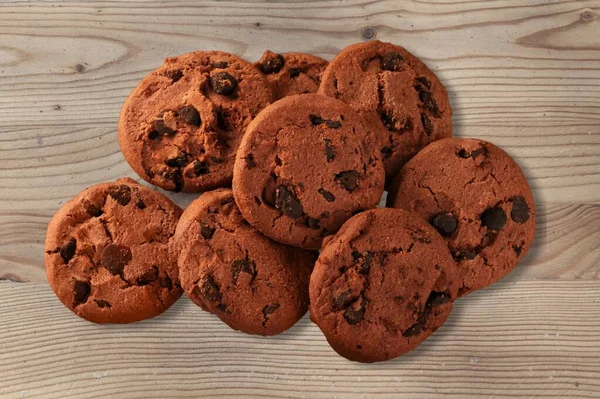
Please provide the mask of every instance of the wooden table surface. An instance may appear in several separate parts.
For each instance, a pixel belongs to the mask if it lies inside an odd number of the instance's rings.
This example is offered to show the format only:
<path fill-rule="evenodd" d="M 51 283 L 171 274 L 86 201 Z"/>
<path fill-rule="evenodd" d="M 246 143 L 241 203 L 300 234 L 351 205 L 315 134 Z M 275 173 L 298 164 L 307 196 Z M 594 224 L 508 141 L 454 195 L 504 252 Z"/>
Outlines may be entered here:
<path fill-rule="evenodd" d="M 482 0 L 347 0 L 305 2 L 273 1 L 259 2 L 45 2 L 14 1 L 0 3 L 0 398 L 87 398 L 272 397 L 347 398 L 376 396 L 399 398 L 552 397 L 561 398 L 600 398 L 600 0 L 563 1 L 541 0 L 486 1 Z M 46 283 L 43 261 L 43 243 L 48 220 L 64 202 L 88 186 L 126 175 L 136 177 L 123 159 L 116 141 L 117 114 L 125 98 L 143 76 L 161 64 L 163 58 L 198 49 L 221 49 L 255 61 L 265 49 L 310 52 L 330 59 L 344 46 L 373 37 L 401 44 L 423 59 L 442 79 L 449 91 L 454 111 L 454 130 L 457 136 L 483 138 L 504 147 L 522 166 L 534 190 L 538 216 L 535 244 L 520 266 L 500 283 L 458 301 L 448 323 L 416 350 L 393 361 L 371 365 L 352 363 L 336 355 L 307 316 L 287 333 L 266 339 L 234 332 L 184 298 L 161 317 L 132 325 L 97 326 L 76 317 L 60 304 Z M 195 196 L 178 194 L 171 196 L 184 207 Z"/>

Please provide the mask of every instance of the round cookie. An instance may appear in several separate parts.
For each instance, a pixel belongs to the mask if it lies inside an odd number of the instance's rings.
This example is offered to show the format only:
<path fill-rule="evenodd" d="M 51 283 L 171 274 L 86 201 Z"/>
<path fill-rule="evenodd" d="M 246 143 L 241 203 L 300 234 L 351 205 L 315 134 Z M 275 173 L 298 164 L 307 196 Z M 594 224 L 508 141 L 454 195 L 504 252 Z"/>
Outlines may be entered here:
<path fill-rule="evenodd" d="M 262 56 L 260 60 L 254 64 L 257 69 L 263 73 L 273 89 L 276 99 L 280 99 L 287 96 L 297 94 L 313 93 L 317 92 L 320 82 L 322 73 L 327 65 L 327 61 L 319 57 L 313 55 L 301 53 L 288 53 L 278 54 L 267 50 Z"/>
<path fill-rule="evenodd" d="M 229 185 L 231 181 L 234 161 L 239 142 L 248 124 L 258 112 L 273 100 L 273 94 L 266 79 L 249 63 L 236 56 L 224 52 L 210 51 L 189 53 L 173 58 L 167 58 L 162 66 L 144 78 L 124 103 L 119 119 L 118 136 L 121 149 L 128 163 L 143 179 L 166 190 L 196 192 Z"/>
<path fill-rule="evenodd" d="M 161 194 L 141 186 L 131 179 L 127 178 L 108 183 L 102 183 L 87 189 L 68 202 L 55 214 L 48 227 L 45 245 L 45 261 L 47 278 L 53 290 L 62 303 L 80 317 L 96 323 L 129 323 L 157 316 L 170 307 L 181 296 L 176 259 L 172 252 L 172 240 L 178 220 L 182 212 L 180 208 Z"/>
<path fill-rule="evenodd" d="M 334 350 L 348 359 L 363 362 L 375 362 L 394 358 L 416 347 L 445 322 L 452 308 L 459 287 L 457 269 L 442 237 L 430 226 L 417 215 L 399 209 L 371 209 L 347 220 L 336 235 L 327 238 L 310 279 L 310 316 L 322 331 Z"/>
<path fill-rule="evenodd" d="M 388 205 L 417 213 L 437 228 L 444 237 L 459 267 L 461 282 L 460 296 L 487 286 L 508 274 L 526 253 L 533 239 L 535 227 L 535 215 L 533 197 L 526 179 L 518 165 L 503 150 L 492 144 L 481 140 L 448 138 L 429 145 L 406 164 L 393 183 L 388 196 Z"/>
<path fill-rule="evenodd" d="M 274 242 L 258 232 L 243 219 L 236 205 L 230 189 L 219 189 L 204 194 L 189 205 L 178 224 L 175 238 L 180 255 L 178 261 L 182 286 L 191 300 L 203 309 L 217 316 L 230 327 L 250 334 L 271 335 L 280 333 L 294 325 L 308 310 L 308 287 L 309 277 L 316 257 L 314 253 Z"/>
<path fill-rule="evenodd" d="M 341 101 L 315 94 L 305 94 L 286 97 L 263 110 L 250 125 L 240 145 L 234 169 L 233 189 L 237 204 L 247 221 L 264 234 L 278 241 L 308 249 L 318 249 L 324 236 L 335 232 L 352 214 L 377 206 L 383 191 L 384 181 L 383 167 L 378 153 L 372 144 L 372 136 L 359 115 Z"/>
<path fill-rule="evenodd" d="M 339 99 L 345 102 L 362 115 L 375 134 L 378 148 L 381 154 L 385 167 L 387 180 L 390 181 L 399 171 L 404 163 L 432 141 L 452 136 L 452 111 L 446 90 L 434 73 L 422 62 L 402 47 L 378 41 L 370 41 L 349 46 L 340 52 L 330 63 L 323 74 L 319 93 Z"/>

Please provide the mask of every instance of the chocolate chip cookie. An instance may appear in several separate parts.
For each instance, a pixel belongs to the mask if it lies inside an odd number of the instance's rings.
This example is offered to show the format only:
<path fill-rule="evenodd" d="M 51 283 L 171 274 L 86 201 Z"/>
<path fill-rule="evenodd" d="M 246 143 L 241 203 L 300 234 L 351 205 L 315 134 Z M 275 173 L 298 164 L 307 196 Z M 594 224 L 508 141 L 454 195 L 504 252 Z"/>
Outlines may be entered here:
<path fill-rule="evenodd" d="M 181 211 L 179 207 L 162 195 L 127 178 L 111 183 L 102 183 L 87 189 L 68 202 L 58 211 L 49 224 L 45 244 L 45 260 L 47 277 L 52 288 L 61 302 L 79 316 L 95 323 L 129 323 L 157 316 L 170 307 L 181 296 L 176 259 L 173 254 L 172 239 Z"/>
<path fill-rule="evenodd" d="M 126 160 L 143 179 L 166 190 L 192 192 L 202 191 L 230 184 L 235 156 L 239 142 L 248 124 L 258 112 L 273 100 L 273 94 L 266 79 L 249 63 L 236 56 L 224 52 L 210 51 L 189 53 L 173 58 L 167 58 L 163 66 L 145 77 L 125 102 L 120 115 L 118 131 L 119 142 Z"/>
<path fill-rule="evenodd" d="M 288 53 L 278 54 L 267 50 L 263 55 L 259 61 L 254 64 L 257 69 L 263 73 L 273 89 L 276 99 L 280 99 L 290 95 L 317 92 L 319 86 L 322 73 L 327 65 L 327 61 L 319 57 L 313 55 L 301 53 Z"/>
<path fill-rule="evenodd" d="M 396 209 L 375 209 L 358 214 L 347 221 L 336 235 L 327 238 L 310 280 L 310 317 L 320 328 L 334 350 L 347 359 L 364 362 L 375 362 L 394 358 L 416 347 L 445 322 L 451 310 L 459 288 L 457 268 L 443 239 L 435 230 L 417 215 Z"/>
<path fill-rule="evenodd" d="M 372 41 L 348 46 L 330 62 L 323 75 L 319 93 L 339 99 L 345 102 L 362 115 L 375 133 L 378 149 L 384 162 L 387 180 L 390 181 L 399 171 L 404 163 L 432 141 L 451 136 L 452 130 L 452 111 L 446 90 L 433 72 L 428 69 L 426 65 L 402 47 L 378 41 Z"/>
<path fill-rule="evenodd" d="M 315 253 L 287 246 L 273 241 L 262 235 L 245 221 L 236 206 L 231 190 L 221 189 L 203 194 L 186 209 L 177 227 L 176 244 L 180 254 L 178 261 L 182 286 L 191 300 L 203 309 L 214 314 L 232 328 L 251 334 L 272 335 L 280 333 L 294 325 L 306 312 L 308 307 L 308 281 L 316 257 Z"/>
<path fill-rule="evenodd" d="M 324 236 L 335 232 L 352 214 L 377 206 L 383 191 L 384 172 L 379 153 L 373 145 L 372 134 L 366 127 L 362 118 L 347 105 L 338 100 L 315 94 L 306 94 L 286 97 L 263 110 L 250 125 L 240 145 L 234 169 L 233 189 L 237 204 L 247 221 L 264 234 L 278 241 L 308 249 L 318 249 Z"/>
<path fill-rule="evenodd" d="M 444 237 L 459 267 L 461 282 L 460 296 L 487 286 L 508 274 L 525 255 L 533 240 L 535 225 L 535 215 L 533 197 L 526 179 L 518 165 L 503 150 L 492 144 L 481 140 L 448 138 L 429 145 L 406 164 L 395 180 L 388 195 L 388 205 L 417 213 L 432 224 Z"/>

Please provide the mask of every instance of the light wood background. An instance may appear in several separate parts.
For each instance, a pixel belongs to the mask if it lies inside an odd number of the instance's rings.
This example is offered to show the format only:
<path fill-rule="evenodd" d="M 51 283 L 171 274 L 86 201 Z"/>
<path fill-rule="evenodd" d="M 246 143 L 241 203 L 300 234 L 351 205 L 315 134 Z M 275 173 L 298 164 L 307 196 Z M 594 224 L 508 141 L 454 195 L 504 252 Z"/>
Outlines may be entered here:
<path fill-rule="evenodd" d="M 561 1 L 543 0 L 486 1 L 482 0 L 343 0 L 303 2 L 273 1 L 260 2 L 39 2 L 17 1 L 0 3 L 0 398 L 80 398 L 279 397 L 358 398 L 376 396 L 399 398 L 551 397 L 560 398 L 600 398 L 600 0 Z M 255 61 L 265 49 L 310 52 L 330 59 L 346 45 L 372 37 L 404 45 L 434 69 L 448 88 L 455 113 L 455 135 L 487 139 L 505 148 L 523 167 L 534 190 L 539 217 L 534 246 L 519 267 L 502 282 L 459 301 L 447 324 L 416 350 L 394 361 L 373 365 L 355 364 L 337 356 L 307 317 L 288 332 L 268 339 L 233 332 L 183 298 L 162 317 L 128 326 L 96 326 L 75 317 L 58 302 L 47 285 L 43 268 L 43 243 L 48 219 L 65 201 L 88 186 L 126 175 L 135 177 L 121 155 L 115 138 L 119 107 L 142 76 L 161 64 L 162 58 L 198 49 L 221 49 Z M 184 206 L 195 196 L 173 195 Z"/>

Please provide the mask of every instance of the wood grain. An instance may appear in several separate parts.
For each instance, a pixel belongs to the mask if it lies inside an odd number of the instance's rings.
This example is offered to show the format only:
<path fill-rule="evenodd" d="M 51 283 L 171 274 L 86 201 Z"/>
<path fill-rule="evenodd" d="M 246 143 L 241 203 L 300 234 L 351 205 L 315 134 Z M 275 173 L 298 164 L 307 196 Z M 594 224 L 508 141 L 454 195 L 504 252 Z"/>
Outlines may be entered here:
<path fill-rule="evenodd" d="M 0 356 L 0 398 L 97 398 L 110 396 L 135 398 L 258 397 L 291 397 L 332 398 L 374 396 L 413 398 L 466 398 L 495 397 L 597 398 L 600 393 L 600 311 L 600 281 L 520 282 L 503 282 L 459 301 L 447 323 L 418 349 L 396 360 L 378 364 L 367 365 L 350 362 L 336 355 L 328 346 L 320 331 L 306 317 L 286 333 L 270 338 L 255 337 L 232 331 L 214 317 L 205 313 L 184 298 L 163 316 L 128 326 L 97 326 L 77 318 L 64 308 L 45 285 L 0 283 L 0 338 L 4 344 Z"/>
<path fill-rule="evenodd" d="M 0 398 L 300 397 L 315 398 L 439 398 L 521 397 L 600 398 L 600 47 L 600 0 L 446 0 L 216 1 L 57 2 L 49 1 L 0 2 L 0 280 L 25 281 L 0 283 Z M 482 138 L 504 147 L 523 168 L 533 188 L 539 218 L 534 245 L 520 266 L 500 283 L 459 301 L 448 323 L 418 349 L 394 361 L 373 365 L 354 364 L 337 356 L 307 317 L 287 333 L 266 339 L 235 333 L 184 298 L 162 317 L 129 326 L 95 326 L 75 317 L 57 301 L 44 281 L 43 244 L 48 219 L 67 200 L 90 185 L 133 174 L 116 144 L 116 124 L 121 104 L 142 77 L 161 64 L 163 58 L 199 49 L 220 49 L 255 61 L 267 47 L 275 51 L 304 51 L 330 59 L 342 48 L 370 36 L 401 44 L 424 60 L 440 77 L 448 89 L 454 110 L 454 132 L 456 136 Z M 195 195 L 168 194 L 184 207 Z"/>

